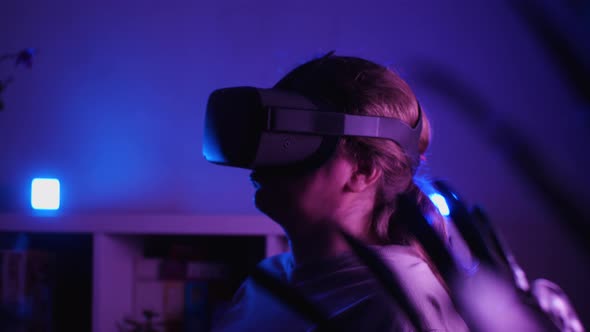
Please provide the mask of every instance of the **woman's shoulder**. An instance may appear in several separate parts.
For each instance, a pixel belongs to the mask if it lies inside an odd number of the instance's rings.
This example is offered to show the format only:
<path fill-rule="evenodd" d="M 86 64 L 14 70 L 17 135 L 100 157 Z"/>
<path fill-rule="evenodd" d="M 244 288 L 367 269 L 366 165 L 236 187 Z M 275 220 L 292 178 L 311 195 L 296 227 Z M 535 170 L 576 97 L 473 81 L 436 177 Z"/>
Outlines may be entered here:
<path fill-rule="evenodd" d="M 423 328 L 427 330 L 440 331 L 466 331 L 467 329 L 462 319 L 457 312 L 445 287 L 435 273 L 417 250 L 410 246 L 388 245 L 377 249 L 376 250 L 401 283 L 404 292 L 421 317 L 424 324 Z"/>
<path fill-rule="evenodd" d="M 427 263 L 417 250 L 411 246 L 393 245 L 387 245 L 383 246 L 373 246 L 371 247 L 381 258 L 386 265 L 400 278 L 402 282 L 407 282 L 408 285 L 415 285 L 423 289 L 439 288 L 442 290 L 444 289 Z"/>

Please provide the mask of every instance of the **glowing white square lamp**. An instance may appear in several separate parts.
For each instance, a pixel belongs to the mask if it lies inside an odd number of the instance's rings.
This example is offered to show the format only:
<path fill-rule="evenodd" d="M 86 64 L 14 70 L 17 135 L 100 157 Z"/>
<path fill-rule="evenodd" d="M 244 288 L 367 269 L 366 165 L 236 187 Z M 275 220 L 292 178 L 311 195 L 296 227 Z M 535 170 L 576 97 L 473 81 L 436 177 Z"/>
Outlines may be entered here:
<path fill-rule="evenodd" d="M 40 210 L 55 210 L 59 209 L 60 205 L 60 183 L 58 179 L 48 178 L 36 178 L 32 180 L 31 189 L 31 205 L 33 209 Z"/>

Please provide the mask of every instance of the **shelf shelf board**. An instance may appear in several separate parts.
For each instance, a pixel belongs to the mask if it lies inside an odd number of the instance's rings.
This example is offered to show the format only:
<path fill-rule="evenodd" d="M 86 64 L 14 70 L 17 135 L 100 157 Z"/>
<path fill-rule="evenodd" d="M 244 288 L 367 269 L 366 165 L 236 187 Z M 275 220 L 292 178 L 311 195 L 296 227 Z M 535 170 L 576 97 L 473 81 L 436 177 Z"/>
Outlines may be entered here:
<path fill-rule="evenodd" d="M 158 215 L 152 214 L 110 214 L 38 216 L 19 214 L 0 214 L 0 232 L 12 231 L 17 232 L 45 232 L 68 233 L 100 233 L 123 234 L 192 234 L 215 235 L 284 235 L 282 228 L 263 215 L 187 215 L 165 214 Z"/>

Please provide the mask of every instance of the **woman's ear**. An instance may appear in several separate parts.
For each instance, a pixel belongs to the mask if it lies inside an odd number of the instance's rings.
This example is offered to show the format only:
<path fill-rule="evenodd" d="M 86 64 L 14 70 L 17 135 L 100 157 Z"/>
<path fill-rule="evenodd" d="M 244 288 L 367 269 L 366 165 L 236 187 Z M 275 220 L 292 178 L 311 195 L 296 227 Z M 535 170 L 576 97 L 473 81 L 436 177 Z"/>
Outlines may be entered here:
<path fill-rule="evenodd" d="M 347 188 L 352 192 L 361 192 L 374 185 L 378 181 L 382 174 L 382 170 L 374 165 L 364 165 L 363 164 L 364 168 L 357 164 L 352 173 L 347 184 Z"/>

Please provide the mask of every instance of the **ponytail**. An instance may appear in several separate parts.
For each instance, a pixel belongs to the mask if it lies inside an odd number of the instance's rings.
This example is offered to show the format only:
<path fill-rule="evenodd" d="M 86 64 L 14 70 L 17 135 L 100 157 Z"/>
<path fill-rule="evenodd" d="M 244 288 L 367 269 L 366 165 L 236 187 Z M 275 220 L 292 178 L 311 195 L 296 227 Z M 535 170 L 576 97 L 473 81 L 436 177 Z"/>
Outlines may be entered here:
<path fill-rule="evenodd" d="M 411 200 L 415 202 L 422 214 L 427 220 L 444 242 L 447 242 L 448 234 L 445 220 L 428 196 L 415 181 L 411 181 L 408 187 L 403 193 L 407 195 Z M 410 245 L 411 243 L 416 241 L 403 224 L 395 221 L 397 218 L 396 208 L 390 216 L 387 225 L 388 230 L 389 242 L 404 245 Z"/>
<path fill-rule="evenodd" d="M 412 180 L 410 184 L 405 192 L 417 205 L 422 214 L 429 222 L 436 232 L 447 245 L 448 243 L 448 233 L 445 220 L 427 194 Z M 418 255 L 429 267 L 437 279 L 447 292 L 449 291 L 448 286 L 435 266 L 433 262 L 420 243 L 406 228 L 404 223 L 396 222 L 396 213 L 394 212 L 389 219 L 389 234 L 391 243 L 395 243 L 405 245 L 413 248 Z"/>
<path fill-rule="evenodd" d="M 438 209 L 432 201 L 419 185 L 414 181 L 412 181 L 406 193 L 413 199 L 414 199 L 418 207 L 422 214 L 429 222 L 436 232 L 440 235 L 442 239 L 446 242 L 448 238 L 448 231 L 446 225 L 445 219 L 440 213 Z M 421 183 L 426 181 L 421 179 Z"/>

